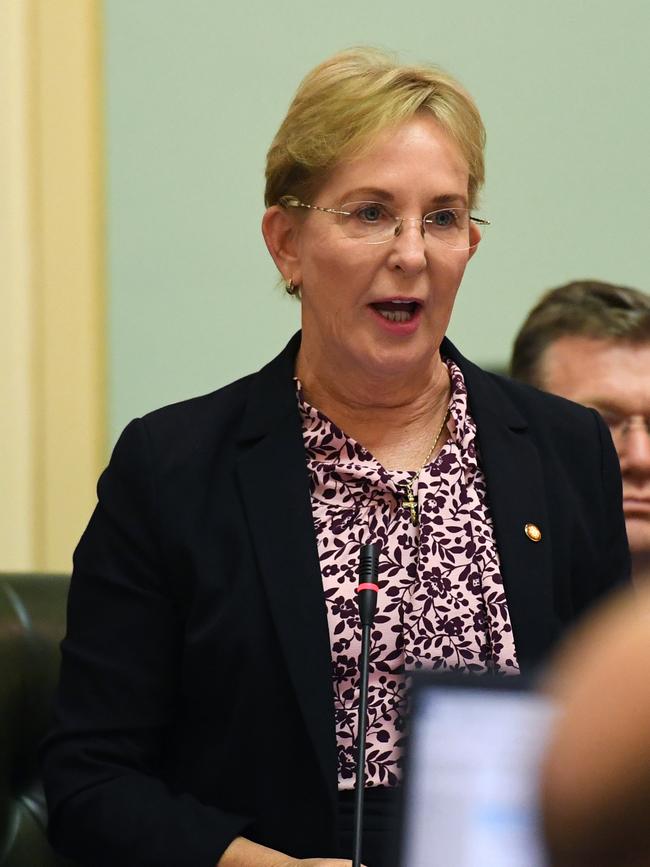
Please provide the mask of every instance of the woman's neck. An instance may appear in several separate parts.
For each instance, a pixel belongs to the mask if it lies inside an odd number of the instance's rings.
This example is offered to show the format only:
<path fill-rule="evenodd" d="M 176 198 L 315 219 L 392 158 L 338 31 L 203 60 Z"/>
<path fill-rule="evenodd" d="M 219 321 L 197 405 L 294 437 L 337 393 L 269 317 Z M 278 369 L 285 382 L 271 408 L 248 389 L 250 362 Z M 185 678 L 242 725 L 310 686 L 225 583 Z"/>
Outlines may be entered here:
<path fill-rule="evenodd" d="M 448 368 L 436 352 L 425 369 L 408 371 L 388 376 L 370 376 L 362 371 L 340 370 L 335 362 L 317 363 L 301 347 L 296 364 L 296 374 L 301 383 L 305 399 L 329 418 L 341 429 L 370 451 L 386 468 L 417 469 L 429 450 L 434 436 L 447 411 L 450 397 L 450 382 Z M 444 435 L 439 442 L 444 443 Z"/>

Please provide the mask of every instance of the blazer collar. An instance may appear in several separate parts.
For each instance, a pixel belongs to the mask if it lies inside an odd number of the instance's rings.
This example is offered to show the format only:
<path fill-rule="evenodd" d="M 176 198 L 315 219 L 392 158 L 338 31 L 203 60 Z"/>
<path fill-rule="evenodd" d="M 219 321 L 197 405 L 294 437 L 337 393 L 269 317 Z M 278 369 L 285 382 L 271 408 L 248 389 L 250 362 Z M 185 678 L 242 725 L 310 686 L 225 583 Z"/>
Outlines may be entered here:
<path fill-rule="evenodd" d="M 526 430 L 529 426 L 527 420 L 507 396 L 499 385 L 496 377 L 486 372 L 463 356 L 449 339 L 445 338 L 441 345 L 441 354 L 455 362 L 460 368 L 463 374 L 470 398 L 473 418 L 489 416 L 502 422 L 504 426 L 516 430 Z"/>
<path fill-rule="evenodd" d="M 301 331 L 294 334 L 280 354 L 267 364 L 256 374 L 252 376 L 250 390 L 241 428 L 241 438 L 244 443 L 263 438 L 276 427 L 279 422 L 288 415 L 297 415 L 296 393 L 293 380 L 295 363 L 301 340 Z"/>

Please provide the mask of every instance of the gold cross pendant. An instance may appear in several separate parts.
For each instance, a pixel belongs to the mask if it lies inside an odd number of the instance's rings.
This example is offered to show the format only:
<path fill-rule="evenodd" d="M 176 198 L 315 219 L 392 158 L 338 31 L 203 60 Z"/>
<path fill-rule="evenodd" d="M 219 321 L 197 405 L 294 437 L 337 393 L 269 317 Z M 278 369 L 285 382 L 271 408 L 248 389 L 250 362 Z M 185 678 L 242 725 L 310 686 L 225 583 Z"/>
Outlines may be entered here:
<path fill-rule="evenodd" d="M 403 501 L 403 506 L 409 509 L 413 525 L 417 526 L 418 522 L 417 505 L 411 485 L 404 485 L 405 497 Z"/>

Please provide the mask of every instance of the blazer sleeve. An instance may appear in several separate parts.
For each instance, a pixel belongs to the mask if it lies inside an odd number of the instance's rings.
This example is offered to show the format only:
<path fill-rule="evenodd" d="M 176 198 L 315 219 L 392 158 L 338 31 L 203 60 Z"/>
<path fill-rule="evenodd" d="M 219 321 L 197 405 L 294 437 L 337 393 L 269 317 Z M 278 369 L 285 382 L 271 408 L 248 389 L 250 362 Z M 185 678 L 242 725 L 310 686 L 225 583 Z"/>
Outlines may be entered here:
<path fill-rule="evenodd" d="M 53 727 L 42 748 L 42 765 L 50 816 L 49 836 L 56 850 L 87 867 L 113 867 L 128 864 L 144 867 L 214 867 L 231 840 L 245 830 L 252 818 L 221 811 L 167 785 L 163 773 L 165 739 L 175 718 L 184 627 L 165 566 L 164 536 L 158 516 L 152 455 L 145 424 L 138 419 L 126 428 L 98 485 L 98 505 L 75 552 L 68 606 L 67 634 L 62 644 L 62 666 Z"/>

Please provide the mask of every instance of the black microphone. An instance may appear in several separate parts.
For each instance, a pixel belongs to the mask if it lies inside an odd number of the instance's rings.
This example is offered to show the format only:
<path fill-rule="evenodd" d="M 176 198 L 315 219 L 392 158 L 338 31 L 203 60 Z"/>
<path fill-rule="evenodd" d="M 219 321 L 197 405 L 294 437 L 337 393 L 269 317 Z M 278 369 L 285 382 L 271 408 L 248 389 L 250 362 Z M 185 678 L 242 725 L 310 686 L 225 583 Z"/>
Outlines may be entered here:
<path fill-rule="evenodd" d="M 369 658 L 371 631 L 377 604 L 378 584 L 378 566 L 379 546 L 376 542 L 361 546 L 359 564 L 359 583 L 356 589 L 362 633 L 362 646 L 359 660 L 360 678 L 357 736 L 357 760 L 354 814 L 353 847 L 353 867 L 361 867 L 361 858 L 363 827 L 363 811 L 365 784 L 365 768 Z"/>

